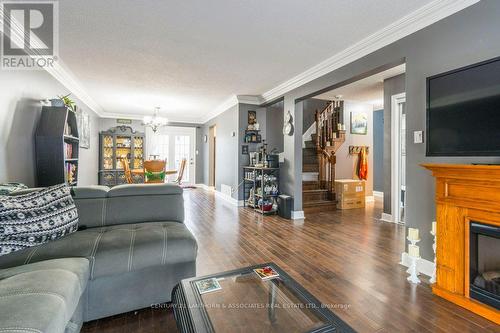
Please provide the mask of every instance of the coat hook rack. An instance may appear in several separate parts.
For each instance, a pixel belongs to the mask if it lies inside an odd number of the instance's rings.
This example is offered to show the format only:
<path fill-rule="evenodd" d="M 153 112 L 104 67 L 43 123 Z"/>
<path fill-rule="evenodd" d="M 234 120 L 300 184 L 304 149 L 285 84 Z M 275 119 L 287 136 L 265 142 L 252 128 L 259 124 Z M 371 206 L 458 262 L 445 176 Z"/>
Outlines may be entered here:
<path fill-rule="evenodd" d="M 366 149 L 366 152 L 368 155 L 369 151 L 369 146 L 351 146 L 353 145 L 349 146 L 349 154 L 352 155 L 356 155 L 360 153 L 363 147 L 367 148 Z"/>

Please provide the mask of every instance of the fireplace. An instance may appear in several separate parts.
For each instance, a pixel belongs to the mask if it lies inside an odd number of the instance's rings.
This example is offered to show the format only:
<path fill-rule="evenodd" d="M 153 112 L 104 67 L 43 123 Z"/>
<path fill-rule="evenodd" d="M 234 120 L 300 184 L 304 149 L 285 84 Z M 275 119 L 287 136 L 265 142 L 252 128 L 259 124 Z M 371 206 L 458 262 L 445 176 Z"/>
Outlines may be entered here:
<path fill-rule="evenodd" d="M 476 222 L 471 222 L 470 227 L 470 241 L 469 245 L 470 255 L 469 275 L 470 273 L 469 297 L 500 310 L 500 227 L 498 226 Z"/>

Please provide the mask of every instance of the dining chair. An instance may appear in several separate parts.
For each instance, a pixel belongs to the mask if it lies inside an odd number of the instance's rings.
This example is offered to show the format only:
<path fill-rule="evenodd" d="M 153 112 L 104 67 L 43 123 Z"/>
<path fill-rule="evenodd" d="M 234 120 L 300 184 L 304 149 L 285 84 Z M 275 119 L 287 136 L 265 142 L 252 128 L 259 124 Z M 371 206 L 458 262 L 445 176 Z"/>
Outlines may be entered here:
<path fill-rule="evenodd" d="M 165 176 L 166 160 L 148 160 L 143 162 L 144 170 L 145 183 L 165 183 Z"/>
<path fill-rule="evenodd" d="M 174 182 L 180 185 L 181 184 L 185 169 L 187 163 L 187 159 L 185 158 L 183 158 L 180 163 L 178 174 L 176 179 Z"/>
<path fill-rule="evenodd" d="M 124 173 L 126 182 L 129 184 L 134 184 L 133 179 L 130 167 L 130 163 L 128 159 L 126 158 L 121 158 L 121 162 L 123 166 Z"/>

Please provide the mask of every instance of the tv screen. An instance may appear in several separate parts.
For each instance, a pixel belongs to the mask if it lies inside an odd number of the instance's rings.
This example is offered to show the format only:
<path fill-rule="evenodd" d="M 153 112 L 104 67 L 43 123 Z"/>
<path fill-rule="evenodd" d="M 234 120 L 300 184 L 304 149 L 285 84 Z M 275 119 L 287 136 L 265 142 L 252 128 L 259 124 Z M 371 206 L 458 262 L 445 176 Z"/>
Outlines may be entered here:
<path fill-rule="evenodd" d="M 427 137 L 426 144 L 428 156 L 500 156 L 500 57 L 491 60 L 427 78 Z"/>

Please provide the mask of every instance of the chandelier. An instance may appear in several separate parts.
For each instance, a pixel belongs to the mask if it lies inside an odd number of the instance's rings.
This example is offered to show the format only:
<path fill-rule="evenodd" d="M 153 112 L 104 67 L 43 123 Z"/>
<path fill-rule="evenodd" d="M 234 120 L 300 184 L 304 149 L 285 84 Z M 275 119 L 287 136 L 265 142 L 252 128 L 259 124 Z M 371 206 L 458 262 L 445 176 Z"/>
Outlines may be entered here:
<path fill-rule="evenodd" d="M 153 130 L 155 134 L 159 128 L 167 125 L 168 124 L 168 120 L 167 118 L 158 116 L 158 114 L 160 109 L 159 107 L 155 107 L 153 116 L 144 116 L 142 125 L 149 127 Z"/>

